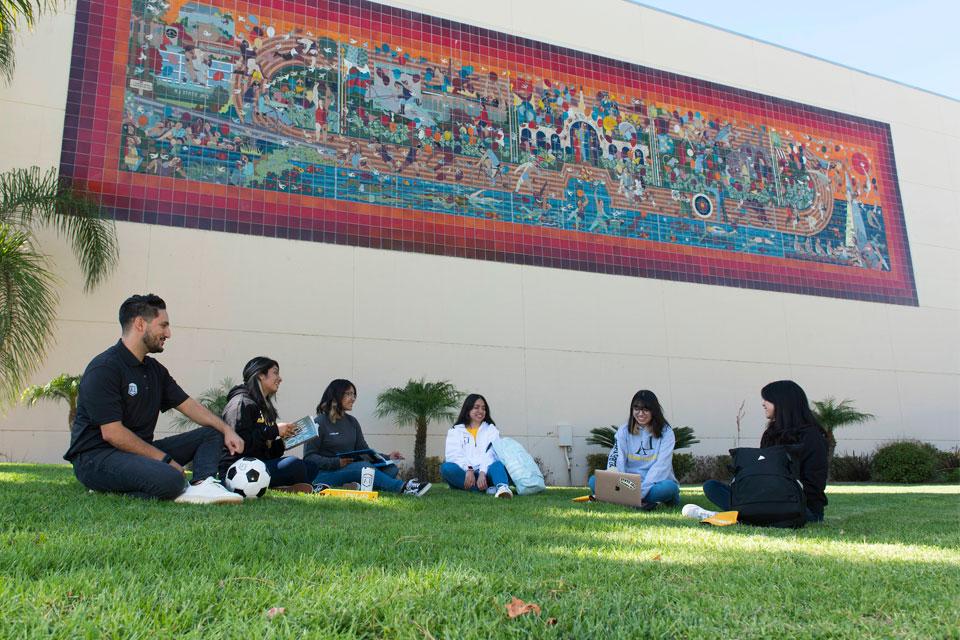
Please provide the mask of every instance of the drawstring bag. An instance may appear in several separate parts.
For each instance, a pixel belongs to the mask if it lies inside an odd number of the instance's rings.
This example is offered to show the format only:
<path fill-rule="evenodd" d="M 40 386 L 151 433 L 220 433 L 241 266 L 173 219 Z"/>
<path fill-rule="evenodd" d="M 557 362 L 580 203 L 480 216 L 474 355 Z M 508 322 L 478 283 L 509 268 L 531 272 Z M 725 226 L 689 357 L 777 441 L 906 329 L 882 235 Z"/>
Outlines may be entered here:
<path fill-rule="evenodd" d="M 500 438 L 492 443 L 493 451 L 497 459 L 503 463 L 509 476 L 517 490 L 517 495 L 531 495 L 545 490 L 545 481 L 542 473 L 534 460 L 520 443 L 510 438 Z"/>

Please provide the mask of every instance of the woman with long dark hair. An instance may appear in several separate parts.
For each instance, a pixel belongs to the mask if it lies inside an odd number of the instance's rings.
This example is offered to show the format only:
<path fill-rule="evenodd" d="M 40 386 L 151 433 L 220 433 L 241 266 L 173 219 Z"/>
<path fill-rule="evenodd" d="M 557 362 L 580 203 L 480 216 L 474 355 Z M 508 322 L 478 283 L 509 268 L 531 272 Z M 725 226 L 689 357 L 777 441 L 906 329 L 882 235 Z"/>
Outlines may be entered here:
<path fill-rule="evenodd" d="M 499 439 L 500 435 L 492 417 L 489 405 L 483 395 L 472 393 L 466 397 L 454 426 L 448 430 L 445 447 L 445 460 L 440 469 L 442 478 L 454 489 L 492 493 L 496 498 L 511 498 L 513 494 L 509 486 L 508 474 L 502 462 L 496 460 L 491 444 Z"/>
<path fill-rule="evenodd" d="M 672 429 L 665 419 L 663 409 L 656 395 L 651 390 L 641 390 L 636 392 L 631 400 L 627 421 L 616 431 L 615 446 L 608 460 L 608 470 L 616 470 L 623 473 L 634 473 L 643 476 L 641 485 L 643 504 L 651 508 L 660 503 L 675 504 L 679 502 L 679 486 L 673 472 L 672 458 L 675 445 L 675 437 Z M 590 477 L 589 484 L 591 491 L 595 491 L 595 477 Z"/>
<path fill-rule="evenodd" d="M 294 424 L 278 422 L 278 413 L 274 404 L 274 399 L 282 380 L 277 361 L 260 355 L 250 360 L 243 368 L 243 383 L 232 388 L 228 395 L 228 400 L 222 414 L 222 419 L 233 428 L 244 441 L 245 446 L 242 454 L 225 454 L 220 462 L 219 469 L 222 478 L 232 463 L 241 457 L 254 457 L 263 461 L 270 475 L 270 487 L 302 492 L 312 492 L 312 486 L 308 483 L 318 470 L 310 463 L 293 456 L 284 456 L 285 448 L 283 439 L 293 432 Z"/>
<path fill-rule="evenodd" d="M 318 427 L 318 437 L 304 444 L 304 460 L 314 464 L 318 471 L 312 479 L 314 485 L 338 486 L 359 484 L 363 468 L 371 464 L 341 454 L 370 449 L 357 419 L 348 413 L 353 407 L 357 397 L 357 387 L 347 379 L 334 379 L 326 388 L 316 409 L 317 415 L 314 419 Z M 414 478 L 404 482 L 396 477 L 400 471 L 394 463 L 375 468 L 374 489 L 420 497 L 428 492 L 432 485 Z M 380 457 L 394 461 L 404 459 L 397 450 Z"/>
<path fill-rule="evenodd" d="M 768 422 L 761 438 L 760 447 L 787 445 L 798 464 L 798 476 L 802 484 L 807 504 L 807 522 L 822 522 L 824 515 L 824 509 L 828 502 L 825 493 L 828 471 L 827 442 L 826 433 L 810 409 L 806 394 L 796 382 L 789 380 L 782 380 L 769 383 L 761 389 L 762 404 Z M 706 497 L 723 510 L 729 510 L 731 505 L 730 484 L 710 479 L 702 486 Z"/>

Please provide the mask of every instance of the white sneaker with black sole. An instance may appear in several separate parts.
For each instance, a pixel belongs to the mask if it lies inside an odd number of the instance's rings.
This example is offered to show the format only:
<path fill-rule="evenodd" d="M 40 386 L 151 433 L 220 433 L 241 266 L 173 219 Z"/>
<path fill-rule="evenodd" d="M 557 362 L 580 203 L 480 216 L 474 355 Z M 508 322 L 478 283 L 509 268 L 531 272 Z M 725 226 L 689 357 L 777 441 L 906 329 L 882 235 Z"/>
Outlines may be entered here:
<path fill-rule="evenodd" d="M 507 484 L 501 484 L 496 487 L 496 490 L 494 496 L 497 498 L 504 498 L 509 499 L 513 497 L 513 493 Z"/>
<path fill-rule="evenodd" d="M 403 490 L 403 495 L 411 495 L 417 497 L 421 497 L 427 493 L 431 488 L 432 484 L 428 482 L 423 483 L 416 479 L 410 479 L 405 484 Z"/>
<path fill-rule="evenodd" d="M 243 497 L 226 489 L 218 480 L 211 476 L 195 485 L 189 484 L 181 495 L 173 501 L 177 503 L 196 504 L 234 504 L 243 502 Z"/>

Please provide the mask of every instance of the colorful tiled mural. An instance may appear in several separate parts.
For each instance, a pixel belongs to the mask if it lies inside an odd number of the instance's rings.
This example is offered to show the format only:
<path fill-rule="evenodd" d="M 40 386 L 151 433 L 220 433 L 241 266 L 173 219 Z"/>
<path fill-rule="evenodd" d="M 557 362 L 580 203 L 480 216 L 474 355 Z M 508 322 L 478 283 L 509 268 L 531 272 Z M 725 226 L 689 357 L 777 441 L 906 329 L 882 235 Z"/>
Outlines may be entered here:
<path fill-rule="evenodd" d="M 917 304 L 888 125 L 359 0 L 241 2 L 234 0 L 83 0 L 79 2 L 61 172 L 100 197 L 117 219 L 528 264 L 906 304 Z"/>

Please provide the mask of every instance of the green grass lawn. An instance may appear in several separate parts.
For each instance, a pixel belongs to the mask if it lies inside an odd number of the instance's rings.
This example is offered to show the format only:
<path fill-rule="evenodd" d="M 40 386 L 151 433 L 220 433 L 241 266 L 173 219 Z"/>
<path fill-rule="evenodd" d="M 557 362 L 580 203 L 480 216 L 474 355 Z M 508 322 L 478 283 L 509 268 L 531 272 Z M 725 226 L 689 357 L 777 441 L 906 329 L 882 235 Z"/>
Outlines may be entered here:
<path fill-rule="evenodd" d="M 797 531 L 738 527 L 712 528 L 681 517 L 678 508 L 639 513 L 612 505 L 571 503 L 584 489 L 549 489 L 545 494 L 506 501 L 437 488 L 421 500 L 389 495 L 371 503 L 279 494 L 236 506 L 191 506 L 89 494 L 64 466 L 1 464 L 0 469 L 0 638 L 273 638 L 764 638 L 960 638 L 960 486 L 831 486 L 826 522 Z M 514 597 L 541 605 L 543 614 L 508 619 L 504 606 Z M 683 500 L 707 505 L 698 487 L 683 489 Z M 283 615 L 268 617 L 270 607 L 285 607 Z"/>

